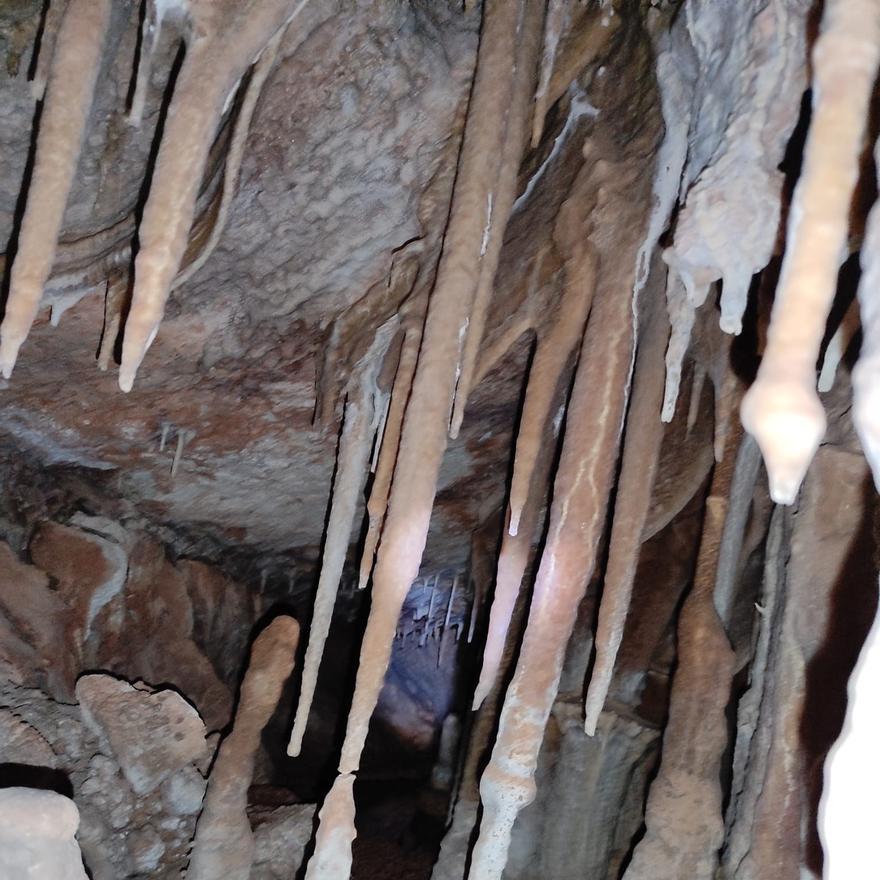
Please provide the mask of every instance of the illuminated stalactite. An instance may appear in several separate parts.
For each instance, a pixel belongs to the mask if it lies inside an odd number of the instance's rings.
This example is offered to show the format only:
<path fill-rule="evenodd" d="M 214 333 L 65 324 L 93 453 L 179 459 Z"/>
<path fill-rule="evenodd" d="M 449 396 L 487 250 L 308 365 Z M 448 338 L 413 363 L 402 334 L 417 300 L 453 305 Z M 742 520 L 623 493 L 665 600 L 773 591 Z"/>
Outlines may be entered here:
<path fill-rule="evenodd" d="M 254 841 L 247 813 L 248 793 L 263 730 L 277 706 L 283 686 L 292 672 L 299 636 L 299 625 L 292 617 L 282 616 L 273 620 L 258 636 L 252 648 L 248 668 L 243 680 L 232 731 L 222 742 L 212 769 L 201 814 L 198 821 L 191 860 L 186 875 L 191 880 L 216 880 L 221 877 L 231 880 L 245 880 L 250 877 L 254 854 Z"/>
<path fill-rule="evenodd" d="M 567 24 L 569 12 L 569 0 L 549 0 L 545 20 L 539 79 L 534 93 L 534 110 L 531 137 L 531 145 L 534 149 L 540 142 L 548 108 L 550 83 L 555 63 L 558 45 Z"/>
<path fill-rule="evenodd" d="M 555 478 L 549 528 L 536 580 L 527 623 L 513 679 L 506 694 L 494 748 L 480 784 L 483 814 L 469 874 L 470 880 L 494 880 L 501 877 L 507 860 L 511 832 L 518 813 L 535 797 L 534 773 L 547 719 L 555 697 L 568 640 L 593 568 L 613 479 L 631 370 L 634 339 L 633 309 L 630 297 L 620 295 L 620 289 L 632 290 L 639 243 L 630 240 L 637 223 L 626 211 L 618 213 L 615 238 L 606 227 L 597 232 L 602 242 L 614 240 L 614 260 L 604 261 L 600 252 L 597 294 L 581 349 L 581 356 L 566 416 L 566 430 Z M 612 194 L 637 186 L 621 168 L 596 162 L 598 201 L 593 213 L 600 216 Z"/>
<path fill-rule="evenodd" d="M 853 418 L 864 451 L 873 472 L 875 485 L 880 489 L 880 203 L 876 203 L 869 214 L 861 256 L 862 272 L 857 292 L 863 337 L 859 358 L 852 375 L 853 395 Z M 874 148 L 875 163 L 880 176 L 880 140 Z M 847 324 L 845 316 L 842 327 Z"/>
<path fill-rule="evenodd" d="M 816 392 L 816 365 L 829 311 L 836 291 L 838 268 L 846 244 L 850 203 L 857 176 L 871 93 L 880 57 L 880 8 L 874 0 L 831 0 L 825 7 L 821 31 L 813 51 L 814 83 L 814 109 L 805 147 L 803 168 L 794 195 L 788 225 L 787 244 L 767 338 L 767 346 L 755 381 L 742 404 L 743 425 L 757 440 L 767 466 L 771 495 L 777 503 L 792 504 L 825 431 L 826 417 Z"/>
<path fill-rule="evenodd" d="M 138 368 L 157 333 L 172 285 L 188 242 L 198 191 L 208 154 L 228 98 L 245 72 L 276 35 L 306 5 L 304 0 L 292 7 L 288 0 L 271 0 L 218 11 L 205 1 L 189 8 L 195 24 L 174 89 L 138 234 L 140 247 L 135 261 L 135 277 L 131 306 L 125 325 L 119 381 L 121 389 L 130 392 Z"/>
<path fill-rule="evenodd" d="M 351 843 L 355 836 L 352 788 L 372 715 L 380 693 L 403 601 L 418 571 L 427 536 L 439 469 L 446 447 L 453 396 L 459 368 L 461 347 L 479 277 L 483 234 L 489 219 L 487 210 L 504 133 L 490 122 L 502 111 L 496 101 L 509 91 L 512 53 L 519 4 L 489 0 L 483 10 L 484 24 L 449 223 L 436 281 L 431 297 L 410 399 L 406 409 L 388 507 L 373 577 L 372 604 L 362 644 L 354 693 L 339 764 L 339 773 L 323 805 L 314 853 L 307 869 L 308 880 L 347 878 L 351 865 Z"/>
<path fill-rule="evenodd" d="M 410 395 L 421 339 L 421 328 L 416 320 L 410 318 L 404 321 L 404 332 L 397 369 L 392 389 L 378 458 L 367 504 L 368 525 L 361 557 L 358 587 L 363 590 L 367 585 L 373 568 L 374 559 L 386 513 L 394 468 L 398 453 L 401 432 L 406 406 Z"/>
<path fill-rule="evenodd" d="M 10 280 L 10 291 L 0 332 L 0 370 L 6 379 L 10 377 L 20 349 L 38 312 L 44 286 L 50 274 L 66 205 L 77 167 L 92 103 L 112 6 L 110 0 L 70 0 L 60 24 L 49 72 L 45 102 L 38 135 L 34 165 Z"/>
<path fill-rule="evenodd" d="M 369 459 L 383 397 L 377 386 L 377 376 L 388 345 L 392 324 L 377 333 L 376 342 L 355 374 L 352 390 L 346 403 L 337 456 L 336 473 L 332 492 L 319 579 L 313 609 L 298 705 L 288 748 L 288 755 L 299 756 L 317 683 L 319 670 L 355 521 L 359 501 L 368 469 Z"/>
<path fill-rule="evenodd" d="M 566 274 L 565 285 L 559 307 L 552 323 L 545 332 L 538 334 L 538 341 L 528 380 L 516 442 L 509 500 L 509 534 L 517 536 L 523 508 L 528 498 L 535 463 L 543 441 L 544 425 L 548 418 L 561 376 L 580 342 L 593 299 L 596 277 L 596 252 L 584 233 L 590 229 L 584 208 L 594 169 L 584 167 L 574 185 L 572 195 L 562 206 L 555 233 L 563 255 Z"/>
<path fill-rule="evenodd" d="M 596 654 L 585 704 L 585 730 L 593 736 L 606 698 L 629 607 L 644 529 L 650 507 L 663 433 L 659 417 L 663 393 L 663 361 L 668 335 L 668 321 L 658 297 L 648 304 L 647 326 L 640 337 L 620 472 L 617 485 L 609 552 L 595 637 Z"/>
<path fill-rule="evenodd" d="M 490 196 L 491 206 L 481 248 L 481 260 L 479 278 L 462 354 L 459 379 L 457 384 L 450 429 L 450 437 L 457 438 L 463 420 L 483 339 L 488 309 L 494 290 L 494 282 L 501 254 L 504 234 L 514 204 L 519 169 L 527 138 L 526 134 L 534 84 L 542 15 L 541 3 L 527 3 L 522 6 L 509 99 L 509 107 L 506 113 L 504 141 L 495 186 Z"/>

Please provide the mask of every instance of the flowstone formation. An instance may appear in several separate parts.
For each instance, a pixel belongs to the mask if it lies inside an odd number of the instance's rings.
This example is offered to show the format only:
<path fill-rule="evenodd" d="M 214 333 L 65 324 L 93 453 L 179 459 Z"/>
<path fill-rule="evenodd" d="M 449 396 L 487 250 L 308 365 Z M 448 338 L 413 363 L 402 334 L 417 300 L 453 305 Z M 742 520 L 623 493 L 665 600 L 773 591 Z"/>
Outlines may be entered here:
<path fill-rule="evenodd" d="M 22 0 L 0 7 L 0 231 L 5 238 L 0 360 L 0 802 L 0 873 L 23 877 L 162 878 L 524 880 L 643 880 L 857 880 L 874 876 L 878 718 L 876 488 L 880 483 L 877 147 L 879 0 L 435 0 Z"/>

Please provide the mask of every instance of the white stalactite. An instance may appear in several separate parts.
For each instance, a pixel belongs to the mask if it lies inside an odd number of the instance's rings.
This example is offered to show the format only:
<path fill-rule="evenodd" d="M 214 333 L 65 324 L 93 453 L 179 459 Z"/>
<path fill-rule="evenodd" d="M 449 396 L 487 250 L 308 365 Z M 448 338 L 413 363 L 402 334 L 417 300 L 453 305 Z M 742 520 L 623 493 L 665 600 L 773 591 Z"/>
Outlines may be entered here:
<path fill-rule="evenodd" d="M 857 293 L 863 332 L 863 339 L 858 361 L 853 371 L 853 418 L 862 446 L 871 468 L 876 486 L 880 489 L 880 201 L 873 206 L 868 219 L 861 257 L 862 272 Z M 874 150 L 875 162 L 880 176 L 880 140 Z"/>
<path fill-rule="evenodd" d="M 877 792 L 880 781 L 880 752 L 877 747 L 880 736 L 880 614 L 878 612 L 848 684 L 848 705 L 843 731 L 825 760 L 823 792 L 819 812 L 819 829 L 825 854 L 823 880 L 872 880 L 877 874 L 876 840 L 878 823 Z"/>
<path fill-rule="evenodd" d="M 870 100 L 880 54 L 880 4 L 875 0 L 829 0 L 825 8 L 821 31 L 813 52 L 814 82 L 814 110 L 805 148 L 803 169 L 794 194 L 788 225 L 787 245 L 767 339 L 767 347 L 756 379 L 742 403 L 743 426 L 758 440 L 767 468 L 772 499 L 778 503 L 792 504 L 825 431 L 825 415 L 816 391 L 816 364 L 829 310 L 835 295 L 840 258 L 846 244 L 850 202 L 857 177 Z"/>
<path fill-rule="evenodd" d="M 197 197 L 209 150 L 230 94 L 248 68 L 278 32 L 303 9 L 307 0 L 291 5 L 290 0 L 255 0 L 235 6 L 219 5 L 203 0 L 190 6 L 190 15 L 196 23 L 174 89 L 139 231 L 140 248 L 135 261 L 135 277 L 131 307 L 125 326 L 119 384 L 122 391 L 130 391 L 138 368 L 157 333 L 173 283 L 187 244 Z"/>
<path fill-rule="evenodd" d="M 44 288 L 51 271 L 65 209 L 76 171 L 93 100 L 112 4 L 109 0 L 70 0 L 59 27 L 51 63 L 44 106 L 38 134 L 33 172 L 21 225 L 16 256 L 11 270 L 10 289 L 0 333 L 0 369 L 4 378 L 10 378 L 20 349 L 37 315 Z"/>
<path fill-rule="evenodd" d="M 509 66 L 509 31 L 515 31 L 517 15 L 506 0 L 488 0 L 483 8 L 484 24 L 451 212 L 435 286 L 431 295 L 411 397 L 405 415 L 389 503 L 373 579 L 372 604 L 362 643 L 354 692 L 336 780 L 326 801 L 307 878 L 325 877 L 342 880 L 349 876 L 354 829 L 350 779 L 358 769 L 370 722 L 383 682 L 403 601 L 417 575 L 425 545 L 441 462 L 446 448 L 450 415 L 460 357 L 460 329 L 466 326 L 478 280 L 480 263 L 480 238 L 485 220 L 486 197 L 492 186 L 494 158 L 500 151 L 499 129 L 488 124 L 498 111 L 496 104 L 500 82 Z M 324 865 L 335 865 L 335 873 L 322 873 Z"/>

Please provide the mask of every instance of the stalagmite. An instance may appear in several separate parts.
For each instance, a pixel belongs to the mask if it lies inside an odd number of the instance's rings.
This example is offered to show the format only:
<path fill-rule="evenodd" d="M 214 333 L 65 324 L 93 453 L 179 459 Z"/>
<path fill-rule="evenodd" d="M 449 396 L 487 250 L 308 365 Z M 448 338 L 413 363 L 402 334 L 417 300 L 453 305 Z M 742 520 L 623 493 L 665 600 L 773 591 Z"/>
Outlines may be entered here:
<path fill-rule="evenodd" d="M 248 789 L 251 783 L 262 731 L 276 707 L 283 687 L 293 668 L 299 635 L 299 625 L 292 617 L 281 616 L 272 621 L 254 642 L 247 671 L 241 686 L 240 696 L 232 731 L 221 744 L 210 775 L 203 808 L 197 824 L 191 860 L 186 876 L 191 880 L 216 880 L 222 878 L 245 880 L 250 876 L 254 853 L 254 841 L 246 810 Z"/>
<path fill-rule="evenodd" d="M 606 698 L 630 602 L 644 527 L 648 516 L 663 434 L 659 418 L 663 394 L 664 379 L 662 367 L 668 334 L 668 322 L 658 295 L 648 303 L 647 326 L 640 339 L 620 472 L 616 493 L 609 552 L 595 638 L 596 653 L 585 703 L 585 731 L 593 736 Z"/>
<path fill-rule="evenodd" d="M 824 769 L 824 785 L 819 816 L 819 828 L 825 854 L 823 880 L 868 880 L 877 874 L 876 836 L 877 832 L 877 784 L 880 779 L 880 753 L 877 748 L 880 731 L 880 614 L 878 612 L 849 681 L 847 715 L 840 736 L 826 759 Z"/>
<path fill-rule="evenodd" d="M 637 245 L 626 243 L 626 234 L 621 229 L 611 267 L 602 263 L 596 300 L 585 335 L 566 420 L 567 429 L 555 478 L 549 529 L 534 588 L 528 621 L 512 682 L 507 691 L 492 756 L 479 785 L 484 810 L 469 874 L 470 880 L 499 880 L 505 867 L 513 825 L 520 810 L 535 797 L 534 773 L 546 723 L 556 693 L 567 643 L 573 628 L 577 609 L 591 575 L 604 522 L 620 438 L 632 360 L 633 314 L 631 298 L 619 295 L 621 288 L 632 290 Z M 619 220 L 629 233 L 634 221 L 623 211 Z M 634 182 L 617 177 L 615 183 L 639 189 Z M 600 202 L 605 188 L 599 184 Z"/>
<path fill-rule="evenodd" d="M 534 107 L 531 138 L 531 148 L 536 148 L 540 142 L 548 107 L 550 81 L 552 76 L 559 42 L 567 24 L 569 0 L 549 0 L 545 20 L 539 80 L 534 96 Z"/>
<path fill-rule="evenodd" d="M 371 717 L 381 689 L 402 604 L 418 570 L 425 545 L 440 466 L 447 443 L 449 420 L 460 357 L 462 333 L 466 326 L 479 274 L 481 243 L 493 165 L 493 150 L 498 153 L 498 130 L 490 125 L 498 112 L 499 73 L 510 65 L 508 50 L 517 17 L 504 0 L 487 0 L 483 10 L 484 23 L 451 212 L 435 286 L 430 298 L 421 349 L 403 425 L 389 503 L 373 579 L 372 606 L 363 638 L 354 693 L 337 777 L 324 804 L 314 853 L 307 870 L 307 880 L 342 880 L 350 874 L 354 808 L 351 798 L 353 775 L 358 769 Z"/>
<path fill-rule="evenodd" d="M 721 762 L 727 742 L 728 725 L 725 714 L 734 670 L 734 655 L 714 603 L 716 576 L 731 488 L 735 470 L 731 441 L 720 464 L 716 465 L 708 497 L 694 582 L 679 618 L 677 664 L 670 698 L 669 719 L 665 729 L 660 771 L 651 788 L 646 809 L 646 833 L 635 850 L 624 880 L 645 880 L 657 877 L 690 877 L 696 880 L 713 880 L 724 833 L 722 814 Z"/>
<path fill-rule="evenodd" d="M 861 254 L 862 272 L 857 292 L 863 332 L 863 339 L 858 361 L 852 374 L 853 394 L 853 418 L 862 446 L 871 468 L 876 486 L 880 488 L 880 203 L 876 203 L 870 212 Z M 875 162 L 880 176 L 880 140 L 874 148 Z"/>
<path fill-rule="evenodd" d="M 562 300 L 549 329 L 543 334 L 539 331 L 538 342 L 530 372 L 516 443 L 509 499 L 509 534 L 517 535 L 524 505 L 528 497 L 535 462 L 542 443 L 544 425 L 549 415 L 559 382 L 567 364 L 580 340 L 593 297 L 596 271 L 596 253 L 590 242 L 582 238 L 583 220 L 578 215 L 581 210 L 578 188 L 589 186 L 591 169 L 585 167 L 574 187 L 574 193 L 561 208 L 555 234 L 564 255 L 566 276 Z"/>
<path fill-rule="evenodd" d="M 478 357 L 482 343 L 505 231 L 514 203 L 519 168 L 527 137 L 528 116 L 534 84 L 542 15 L 542 4 L 526 2 L 521 8 L 521 21 L 518 28 L 518 41 L 512 70 L 509 100 L 500 162 L 493 192 L 490 215 L 487 221 L 487 235 L 481 259 L 479 279 L 464 345 L 449 434 L 454 438 L 458 436 L 473 383 Z"/>
<path fill-rule="evenodd" d="M 850 200 L 856 182 L 871 93 L 880 57 L 880 7 L 875 0 L 829 0 L 824 11 L 821 32 L 813 51 L 814 81 L 814 111 L 805 147 L 803 169 L 794 194 L 788 226 L 787 245 L 767 339 L 767 346 L 756 380 L 742 403 L 743 426 L 758 440 L 767 468 L 772 499 L 778 503 L 792 504 L 825 430 L 825 415 L 816 393 L 815 368 L 828 314 L 834 298 L 840 258 L 846 244 Z"/>
<path fill-rule="evenodd" d="M 367 504 L 368 523 L 359 571 L 359 590 L 366 587 L 372 571 L 374 559 L 386 513 L 392 477 L 397 456 L 404 415 L 411 391 L 421 337 L 421 327 L 409 319 L 405 323 L 404 336 L 400 351 L 398 366 L 391 393 L 376 469 Z"/>
<path fill-rule="evenodd" d="M 190 14 L 198 23 L 177 77 L 138 234 L 140 246 L 135 262 L 135 278 L 131 307 L 125 326 L 119 384 L 122 391 L 130 391 L 138 368 L 158 330 L 174 278 L 184 254 L 194 214 L 196 200 L 208 153 L 229 95 L 248 68 L 284 26 L 301 11 L 307 0 L 291 5 L 290 0 L 253 1 L 219 11 L 206 1 L 190 6 Z"/>
<path fill-rule="evenodd" d="M 358 507 L 367 471 L 372 441 L 377 427 L 377 417 L 382 408 L 382 396 L 377 384 L 378 374 L 395 325 L 393 321 L 380 328 L 370 348 L 356 369 L 354 387 L 346 403 L 337 456 L 337 465 L 326 530 L 321 568 L 309 631 L 308 645 L 304 661 L 302 681 L 295 719 L 287 751 L 290 756 L 299 756 L 308 720 L 324 649 Z"/>
<path fill-rule="evenodd" d="M 11 271 L 9 294 L 0 331 L 0 371 L 5 379 L 10 377 L 20 349 L 28 334 L 39 309 L 44 286 L 50 274 L 66 205 L 76 171 L 95 90 L 112 5 L 110 0 L 69 0 L 56 40 L 37 140 L 33 171 L 19 233 L 17 249 Z"/>

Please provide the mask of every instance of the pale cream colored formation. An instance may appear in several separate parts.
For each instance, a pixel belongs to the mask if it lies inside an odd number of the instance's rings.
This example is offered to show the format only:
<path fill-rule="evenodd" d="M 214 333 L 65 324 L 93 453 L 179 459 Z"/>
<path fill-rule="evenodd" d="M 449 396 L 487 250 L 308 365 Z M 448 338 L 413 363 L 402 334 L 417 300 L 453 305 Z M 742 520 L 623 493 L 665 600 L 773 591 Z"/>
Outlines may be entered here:
<path fill-rule="evenodd" d="M 372 715 L 382 686 L 403 601 L 418 572 L 427 537 L 438 474 L 446 446 L 453 396 L 460 362 L 461 346 L 479 278 L 482 234 L 486 227 L 488 195 L 494 183 L 496 158 L 500 153 L 503 133 L 486 125 L 497 111 L 498 92 L 509 77 L 511 55 L 503 55 L 518 21 L 507 0 L 487 0 L 476 71 L 449 222 L 435 286 L 431 295 L 419 357 L 403 425 L 390 497 L 373 579 L 372 605 L 361 649 L 356 682 L 339 765 L 340 773 L 326 801 L 307 877 L 332 876 L 325 864 L 334 866 L 333 880 L 344 880 L 350 870 L 354 809 L 351 800 L 351 776 L 357 771 Z"/>
<path fill-rule="evenodd" d="M 816 364 L 827 318 L 835 294 L 838 269 L 846 243 L 849 207 L 858 172 L 870 98 L 880 56 L 880 4 L 875 0 L 828 0 L 813 55 L 815 105 L 805 148 L 803 169 L 794 194 L 788 226 L 787 245 L 767 339 L 767 346 L 757 377 L 742 403 L 743 425 L 758 441 L 767 467 L 772 499 L 778 503 L 792 504 L 825 431 L 825 415 L 816 392 Z"/>
<path fill-rule="evenodd" d="M 557 50 L 562 34 L 567 24 L 569 9 L 569 0 L 548 0 L 544 30 L 539 79 L 534 96 L 534 110 L 531 137 L 531 145 L 533 149 L 540 143 L 549 104 L 549 89 L 555 63 Z"/>
<path fill-rule="evenodd" d="M 10 377 L 20 349 L 37 315 L 45 284 L 50 274 L 66 205 L 76 171 L 95 90 L 112 5 L 110 0 L 69 0 L 59 28 L 50 66 L 44 106 L 39 127 L 34 165 L 10 280 L 10 291 L 0 332 L 0 371 L 5 379 Z M 49 55 L 41 53 L 41 63 Z"/>
<path fill-rule="evenodd" d="M 0 877 L 18 880 L 86 880 L 81 853 L 75 837 L 79 824 L 79 812 L 73 801 L 52 791 L 20 787 L 9 787 L 0 790 Z"/>
<path fill-rule="evenodd" d="M 131 307 L 125 327 L 119 383 L 123 391 L 130 391 L 138 368 L 156 334 L 189 238 L 198 191 L 208 152 L 230 94 L 248 68 L 273 39 L 303 7 L 307 0 L 293 4 L 288 0 L 251 0 L 247 3 L 196 1 L 188 9 L 192 25 L 187 51 L 175 85 L 139 231 L 140 246 L 135 262 L 135 277 Z"/>
<path fill-rule="evenodd" d="M 849 680 L 848 691 L 848 707 L 843 729 L 825 762 L 823 791 L 819 813 L 819 828 L 825 856 L 823 875 L 824 880 L 867 880 L 876 873 L 877 865 L 876 851 L 877 817 L 875 781 L 880 777 L 880 755 L 877 748 L 877 735 L 880 730 L 880 614 L 878 614 L 860 653 L 858 662 Z"/>
<path fill-rule="evenodd" d="M 852 375 L 853 393 L 853 418 L 862 446 L 871 468 L 876 486 L 880 489 L 880 203 L 875 203 L 869 215 L 861 256 L 862 272 L 857 293 L 863 336 L 860 354 Z M 880 140 L 874 148 L 875 163 L 880 162 Z M 876 165 L 880 175 L 880 164 Z"/>
<path fill-rule="evenodd" d="M 535 584 L 528 620 L 512 682 L 508 689 L 491 758 L 480 783 L 483 814 L 468 876 L 473 880 L 499 880 L 505 868 L 513 825 L 521 809 L 535 797 L 534 774 L 546 724 L 557 690 L 567 643 L 573 628 L 577 609 L 591 575 L 604 522 L 624 416 L 634 340 L 632 300 L 619 289 L 633 289 L 637 244 L 626 239 L 631 230 L 624 227 L 616 228 L 615 255 L 607 267 L 600 259 L 599 286 L 585 335 L 566 419 L 566 433 L 555 478 L 549 528 Z M 621 180 L 618 169 L 597 168 L 598 162 L 592 168 L 615 175 L 622 192 L 629 186 L 636 188 L 633 180 Z M 599 211 L 610 191 L 599 185 Z M 604 229 L 599 233 L 603 242 L 614 240 L 615 235 Z M 628 212 L 621 213 L 621 224 L 632 222 Z"/>
<path fill-rule="evenodd" d="M 368 524 L 360 563 L 358 588 L 362 590 L 366 587 L 373 569 L 374 559 L 386 513 L 394 468 L 397 457 L 404 415 L 411 391 L 421 338 L 421 328 L 415 320 L 407 319 L 405 323 L 398 364 L 381 438 L 381 444 L 367 506 Z"/>
<path fill-rule="evenodd" d="M 634 374 L 632 399 L 627 417 L 627 427 L 616 494 L 609 549 L 595 638 L 596 653 L 585 703 L 585 732 L 593 736 L 607 696 L 631 598 L 644 530 L 648 515 L 663 433 L 659 417 L 663 394 L 663 358 L 668 336 L 668 321 L 657 296 L 648 305 L 647 327 L 639 340 L 639 350 Z"/>
<path fill-rule="evenodd" d="M 301 689 L 292 731 L 287 751 L 290 756 L 299 756 L 317 682 L 318 674 L 358 507 L 368 467 L 371 447 L 376 428 L 377 398 L 376 374 L 382 359 L 374 356 L 360 372 L 356 386 L 346 402 L 343 425 L 338 448 L 336 473 L 324 543 L 320 574 L 314 602 L 307 649 L 304 661 Z"/>
<path fill-rule="evenodd" d="M 292 617 L 282 616 L 272 621 L 258 636 L 252 647 L 249 665 L 242 684 L 232 731 L 222 742 L 211 772 L 202 811 L 197 824 L 192 854 L 186 876 L 191 880 L 246 880 L 250 876 L 254 853 L 254 840 L 246 810 L 248 789 L 251 783 L 262 731 L 276 707 L 284 684 L 292 672 L 299 636 L 299 625 Z"/>
<path fill-rule="evenodd" d="M 594 169 L 586 166 L 579 174 L 571 196 L 562 206 L 554 234 L 563 256 L 566 274 L 565 290 L 555 320 L 545 334 L 540 332 L 526 391 L 516 443 L 509 501 L 509 535 L 517 536 L 523 510 L 529 495 L 534 467 L 542 445 L 544 428 L 562 375 L 581 339 L 594 294 L 596 273 L 596 255 L 593 246 L 584 236 L 586 194 L 593 180 Z M 596 165 L 603 166 L 601 159 Z"/>
<path fill-rule="evenodd" d="M 502 248 L 504 234 L 515 200 L 519 168 L 527 137 L 527 129 L 533 91 L 542 17 L 542 4 L 526 2 L 521 8 L 521 19 L 518 26 L 519 38 L 515 48 L 509 55 L 513 60 L 508 95 L 499 107 L 506 117 L 503 124 L 505 132 L 494 188 L 489 195 L 490 203 L 486 227 L 483 232 L 479 279 L 465 339 L 450 428 L 450 437 L 457 438 L 463 421 L 468 398 L 474 383 L 477 361 L 483 340 L 488 311 L 494 290 L 494 283 Z M 513 14 L 517 5 L 511 1 L 509 14 Z"/>

